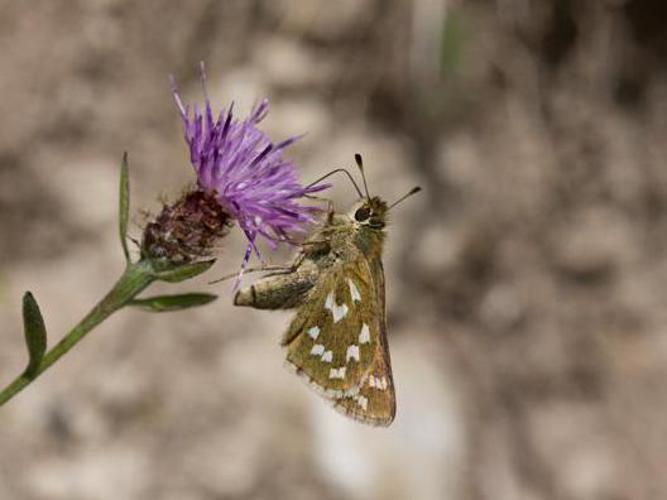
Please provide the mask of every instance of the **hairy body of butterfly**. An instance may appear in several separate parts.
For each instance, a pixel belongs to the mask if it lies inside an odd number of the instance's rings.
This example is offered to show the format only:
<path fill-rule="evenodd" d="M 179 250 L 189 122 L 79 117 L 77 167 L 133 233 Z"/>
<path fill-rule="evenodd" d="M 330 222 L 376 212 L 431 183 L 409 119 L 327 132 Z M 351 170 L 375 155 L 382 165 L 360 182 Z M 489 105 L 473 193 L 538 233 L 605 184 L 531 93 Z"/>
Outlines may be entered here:
<path fill-rule="evenodd" d="M 323 226 L 306 241 L 289 269 L 265 276 L 249 287 L 239 291 L 233 300 L 236 305 L 265 309 L 288 309 L 297 308 L 297 312 L 282 340 L 286 353 L 286 365 L 302 377 L 340 412 L 364 423 L 387 426 L 393 421 L 396 409 L 395 394 L 386 336 L 384 275 L 381 258 L 388 205 L 378 197 L 367 197 L 350 216 L 331 212 Z"/>

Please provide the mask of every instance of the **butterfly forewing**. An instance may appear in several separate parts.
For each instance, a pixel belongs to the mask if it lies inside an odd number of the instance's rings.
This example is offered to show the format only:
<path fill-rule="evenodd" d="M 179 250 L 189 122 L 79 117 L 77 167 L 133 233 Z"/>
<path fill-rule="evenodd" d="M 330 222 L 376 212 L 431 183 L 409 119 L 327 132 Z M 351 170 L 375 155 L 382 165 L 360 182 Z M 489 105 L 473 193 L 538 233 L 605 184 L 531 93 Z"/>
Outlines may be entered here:
<path fill-rule="evenodd" d="M 386 334 L 385 298 L 384 276 L 382 262 L 378 259 L 370 263 L 374 280 L 378 308 L 378 330 L 377 335 L 372 335 L 378 344 L 374 351 L 373 362 L 361 381 L 358 394 L 341 398 L 334 402 L 334 406 L 337 410 L 351 417 L 369 424 L 387 426 L 393 422 L 396 411 L 396 402 L 391 363 Z"/>

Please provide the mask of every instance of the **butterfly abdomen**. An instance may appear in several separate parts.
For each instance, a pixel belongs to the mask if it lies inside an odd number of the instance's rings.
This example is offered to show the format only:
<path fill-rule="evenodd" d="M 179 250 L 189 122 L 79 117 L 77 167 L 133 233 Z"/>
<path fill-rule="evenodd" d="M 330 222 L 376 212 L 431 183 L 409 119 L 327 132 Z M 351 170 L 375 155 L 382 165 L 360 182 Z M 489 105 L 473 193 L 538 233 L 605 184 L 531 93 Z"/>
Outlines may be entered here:
<path fill-rule="evenodd" d="M 313 287 L 317 279 L 317 269 L 312 266 L 304 265 L 293 271 L 268 276 L 261 279 L 252 285 L 238 291 L 234 298 L 234 304 L 240 306 L 247 306 L 259 309 L 290 309 L 301 305 L 307 292 Z"/>

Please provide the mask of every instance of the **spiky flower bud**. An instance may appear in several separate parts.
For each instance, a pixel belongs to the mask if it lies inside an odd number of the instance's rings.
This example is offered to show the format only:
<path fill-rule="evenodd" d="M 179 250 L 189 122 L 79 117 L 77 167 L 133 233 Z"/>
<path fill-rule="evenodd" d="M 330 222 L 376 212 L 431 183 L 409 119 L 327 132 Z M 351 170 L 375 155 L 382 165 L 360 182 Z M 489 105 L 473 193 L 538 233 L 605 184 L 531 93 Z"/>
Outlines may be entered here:
<path fill-rule="evenodd" d="M 210 256 L 217 240 L 225 236 L 234 222 L 218 203 L 215 194 L 197 190 L 187 193 L 176 202 L 170 205 L 165 205 L 158 216 L 146 226 L 141 244 L 141 252 L 143 258 L 164 259 L 177 264 L 190 262 Z"/>

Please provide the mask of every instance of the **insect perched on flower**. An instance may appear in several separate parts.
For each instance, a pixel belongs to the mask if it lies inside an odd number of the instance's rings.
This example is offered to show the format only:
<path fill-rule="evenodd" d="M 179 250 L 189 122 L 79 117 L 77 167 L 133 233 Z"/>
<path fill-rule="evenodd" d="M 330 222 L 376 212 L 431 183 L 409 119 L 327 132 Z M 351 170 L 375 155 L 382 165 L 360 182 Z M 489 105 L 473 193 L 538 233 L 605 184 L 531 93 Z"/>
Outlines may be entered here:
<path fill-rule="evenodd" d="M 264 276 L 251 286 L 238 291 L 233 302 L 237 305 L 265 309 L 284 309 L 297 308 L 297 312 L 282 340 L 286 353 L 286 364 L 343 413 L 367 424 L 388 426 L 394 419 L 396 407 L 394 386 L 386 334 L 384 274 L 381 257 L 388 209 L 419 190 L 418 186 L 390 206 L 378 196 L 369 196 L 360 155 L 355 155 L 364 182 L 365 197 L 350 177 L 361 199 L 349 216 L 330 211 L 324 225 L 305 241 L 290 267 Z"/>
<path fill-rule="evenodd" d="M 257 126 L 268 114 L 268 100 L 261 101 L 244 121 L 236 119 L 233 113 L 233 103 L 215 119 L 206 91 L 206 73 L 202 62 L 201 78 L 205 101 L 203 113 L 195 105 L 191 116 L 189 107 L 184 105 L 172 79 L 173 93 L 184 127 L 184 135 L 190 151 L 190 160 L 197 176 L 197 187 L 171 206 L 166 206 L 156 220 L 145 228 L 142 244 L 142 255 L 151 258 L 163 258 L 172 262 L 188 262 L 208 255 L 217 239 L 225 235 L 230 224 L 236 219 L 249 241 L 243 261 L 244 268 L 253 250 L 259 255 L 255 240 L 261 235 L 272 248 L 279 242 L 289 242 L 295 234 L 304 233 L 316 212 L 322 211 L 318 207 L 300 205 L 298 199 L 330 187 L 321 184 L 304 187 L 299 183 L 294 165 L 283 157 L 283 150 L 295 141 L 295 136 L 275 144 Z"/>

